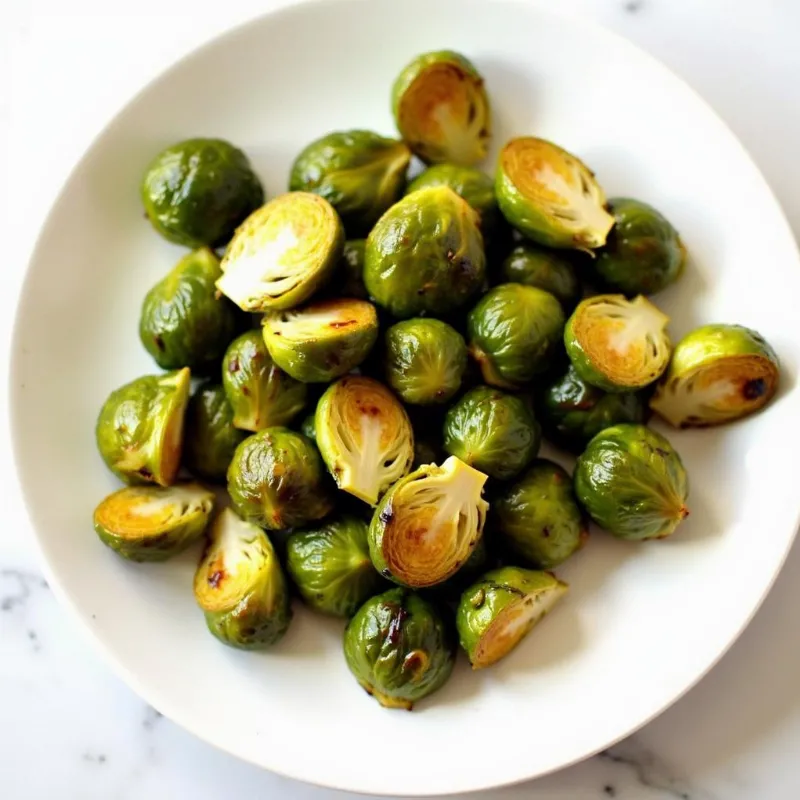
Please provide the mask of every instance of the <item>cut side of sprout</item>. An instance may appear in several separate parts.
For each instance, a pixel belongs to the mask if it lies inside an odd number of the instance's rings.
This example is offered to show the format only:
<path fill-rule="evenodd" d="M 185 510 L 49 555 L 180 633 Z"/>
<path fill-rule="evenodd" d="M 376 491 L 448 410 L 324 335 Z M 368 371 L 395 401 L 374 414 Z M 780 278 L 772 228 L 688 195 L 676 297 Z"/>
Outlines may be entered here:
<path fill-rule="evenodd" d="M 347 376 L 328 389 L 319 404 L 315 419 L 316 438 L 326 465 L 341 489 L 373 505 L 384 491 L 407 473 L 413 460 L 414 446 L 410 421 L 403 407 L 391 392 L 377 381 L 361 376 Z"/>
<path fill-rule="evenodd" d="M 276 198 L 253 213 L 238 229 L 221 263 L 223 274 L 216 282 L 217 289 L 245 311 L 256 312 L 293 306 L 305 300 L 333 269 L 341 252 L 343 235 L 340 222 L 333 207 L 319 195 L 303 192 L 290 192 Z"/>
<path fill-rule="evenodd" d="M 362 330 L 377 324 L 377 315 L 374 306 L 367 301 L 343 298 L 316 303 L 301 310 L 285 312 L 273 315 L 264 322 L 274 336 L 282 337 L 283 341 L 294 341 L 301 342 L 318 339 L 322 337 L 345 337 L 355 330 Z"/>
<path fill-rule="evenodd" d="M 451 455 L 440 467 L 432 466 L 423 467 L 392 494 L 391 501 L 380 514 L 383 526 L 382 555 L 392 576 L 408 586 L 421 587 L 433 585 L 450 577 L 470 556 L 482 534 L 488 505 L 481 495 L 487 476 Z"/>
<path fill-rule="evenodd" d="M 194 588 L 196 599 L 201 608 L 207 612 L 220 612 L 232 609 L 250 593 L 263 574 L 271 569 L 275 554 L 270 542 L 262 529 L 241 519 L 230 509 L 225 509 L 216 518 L 211 528 L 209 547 L 195 575 Z"/>
<path fill-rule="evenodd" d="M 622 295 L 602 295 L 583 300 L 568 323 L 566 334 L 567 347 L 577 344 L 578 356 L 573 358 L 573 365 L 583 379 L 609 391 L 635 389 L 643 387 L 659 378 L 666 368 L 670 358 L 671 344 L 666 331 L 669 318 L 642 295 L 629 301 Z"/>

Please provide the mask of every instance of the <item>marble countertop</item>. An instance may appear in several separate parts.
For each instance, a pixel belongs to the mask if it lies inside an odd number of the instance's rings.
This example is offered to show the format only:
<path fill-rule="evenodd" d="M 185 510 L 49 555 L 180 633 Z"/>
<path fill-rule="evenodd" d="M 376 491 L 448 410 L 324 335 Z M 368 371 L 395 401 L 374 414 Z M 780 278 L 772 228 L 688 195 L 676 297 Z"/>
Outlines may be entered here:
<path fill-rule="evenodd" d="M 0 541 L 0 796 L 6 800 L 129 800 L 136 797 L 153 800 L 281 797 L 290 800 L 332 800 L 351 796 L 288 781 L 245 764 L 202 743 L 155 712 L 114 676 L 51 594 L 41 574 L 28 522 L 16 487 L 6 422 L 0 434 L 3 520 Z M 217 31 L 252 16 L 276 0 L 239 0 L 202 11 L 190 0 L 139 0 L 134 4 L 103 3 L 98 0 L 10 0 L 0 5 L 0 151 L 5 161 L 0 180 L 0 228 L 5 262 L 0 274 L 0 359 L 7 374 L 7 345 L 17 293 L 38 226 L 66 174 L 96 132 L 126 98 L 159 69 Z M 795 611 L 800 607 L 800 553 L 796 546 L 770 595 L 744 635 L 705 680 L 668 711 L 630 739 L 589 761 L 539 781 L 474 797 L 543 800 L 789 800 L 800 796 L 797 754 L 800 749 L 800 651 Z M 561 5 L 591 17 L 625 35 L 661 59 L 698 89 L 739 135 L 776 191 L 796 231 L 800 234 L 800 103 L 796 92 L 800 82 L 800 4 L 792 0 L 561 0 Z M 6 421 L 6 396 L 2 393 L 2 418 Z"/>

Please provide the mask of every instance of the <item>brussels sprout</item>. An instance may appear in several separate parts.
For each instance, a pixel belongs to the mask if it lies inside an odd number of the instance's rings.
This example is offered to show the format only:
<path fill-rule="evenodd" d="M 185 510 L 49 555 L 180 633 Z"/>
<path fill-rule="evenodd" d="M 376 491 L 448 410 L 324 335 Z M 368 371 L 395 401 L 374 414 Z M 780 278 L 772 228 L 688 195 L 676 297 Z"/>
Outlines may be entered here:
<path fill-rule="evenodd" d="M 347 515 L 315 528 L 295 532 L 290 536 L 287 547 L 287 569 L 305 602 L 312 608 L 323 613 L 336 616 L 349 617 L 370 597 L 379 591 L 384 583 L 370 561 L 367 539 L 368 524 L 356 517 Z"/>
<path fill-rule="evenodd" d="M 502 276 L 506 281 L 534 287 L 548 292 L 557 298 L 566 312 L 570 312 L 577 304 L 581 297 L 582 288 L 575 269 L 571 255 L 566 251 L 550 250 L 531 243 L 525 243 L 515 247 L 502 263 Z"/>
<path fill-rule="evenodd" d="M 141 310 L 139 325 L 140 340 L 147 351 L 164 370 L 185 367 L 202 370 L 218 362 L 237 329 L 239 311 L 228 300 L 217 295 L 215 281 L 221 274 L 218 260 L 211 250 L 204 248 L 184 256 L 168 275 L 151 288 L 145 297 Z"/>
<path fill-rule="evenodd" d="M 363 279 L 365 259 L 366 239 L 353 239 L 345 242 L 343 255 L 336 273 L 331 281 L 333 290 L 340 296 L 365 300 L 369 298 Z"/>
<path fill-rule="evenodd" d="M 417 56 L 401 71 L 392 88 L 392 110 L 398 130 L 413 152 L 426 163 L 451 162 L 458 165 L 474 165 L 486 156 L 491 136 L 491 117 L 490 106 L 483 79 L 475 67 L 467 58 L 453 51 L 434 51 Z"/>
<path fill-rule="evenodd" d="M 576 372 L 587 383 L 609 392 L 624 392 L 641 389 L 659 378 L 669 363 L 672 347 L 667 331 L 669 317 L 643 296 L 628 300 L 622 295 L 596 295 L 582 301 L 567 321 L 564 333 L 564 339 L 568 356 Z"/>
<path fill-rule="evenodd" d="M 441 460 L 442 453 L 440 448 L 433 441 L 422 439 L 415 435 L 414 440 L 414 455 L 412 463 L 412 469 L 416 469 L 423 465 L 434 464 Z"/>
<path fill-rule="evenodd" d="M 491 236 L 500 223 L 500 215 L 494 193 L 494 182 L 491 177 L 478 168 L 451 164 L 437 164 L 429 167 L 417 176 L 407 187 L 406 195 L 427 187 L 448 186 L 461 197 L 478 213 L 482 232 L 485 238 Z"/>
<path fill-rule="evenodd" d="M 183 439 L 184 419 L 190 388 L 190 369 L 184 369 L 166 374 L 140 377 L 112 392 L 103 405 L 96 424 L 96 440 L 99 452 L 107 466 L 124 482 L 132 484 L 153 482 L 163 486 L 171 485 L 175 480 L 180 464 Z"/>
<path fill-rule="evenodd" d="M 527 237 L 540 244 L 558 248 L 573 248 L 587 251 L 604 245 L 608 234 L 614 223 L 614 218 L 605 209 L 605 195 L 590 170 L 576 157 L 553 143 L 533 137 L 519 137 L 509 141 L 500 152 L 496 176 L 495 189 L 498 204 L 502 213 L 511 224 Z"/>
<path fill-rule="evenodd" d="M 274 549 L 266 533 L 254 524 L 241 520 L 231 509 L 225 509 L 216 518 L 211 528 L 208 547 L 194 576 L 194 591 L 196 602 L 203 611 L 209 631 L 226 645 L 249 650 L 262 649 L 274 644 L 283 637 L 292 619 L 292 612 L 287 584 Z"/>
<path fill-rule="evenodd" d="M 315 411 L 305 417 L 302 422 L 300 428 L 300 432 L 307 438 L 316 443 Z"/>
<path fill-rule="evenodd" d="M 320 301 L 300 309 L 267 315 L 263 321 L 263 338 L 270 355 L 277 365 L 295 379 L 307 383 L 327 383 L 351 371 L 365 359 L 376 342 L 378 334 L 378 320 L 375 307 L 367 301 L 348 298 L 341 298 Z"/>
<path fill-rule="evenodd" d="M 668 537 L 689 513 L 686 504 L 688 493 L 687 476 L 680 457 L 664 437 L 642 425 L 622 424 L 605 429 L 595 436 L 577 460 L 574 476 L 575 493 L 580 503 L 598 525 L 621 539 L 640 540 Z"/>
<path fill-rule="evenodd" d="M 207 383 L 199 387 L 189 401 L 186 416 L 183 455 L 184 464 L 192 474 L 213 482 L 225 482 L 228 467 L 238 444 L 245 438 L 246 434 L 233 425 L 233 410 L 226 398 L 223 386 Z"/>
<path fill-rule="evenodd" d="M 690 333 L 676 345 L 670 364 L 650 402 L 650 407 L 672 425 L 679 428 L 706 427 L 736 420 L 755 412 L 769 402 L 777 390 L 779 379 L 779 362 L 776 353 L 759 333 L 743 326 L 726 324 L 713 324 L 701 327 Z"/>
<path fill-rule="evenodd" d="M 227 249 L 221 264 L 223 275 L 215 283 L 219 290 L 245 311 L 263 312 L 293 308 L 308 299 L 333 273 L 342 255 L 344 243 L 344 233 L 341 222 L 334 208 L 323 198 L 313 193 L 289 192 L 276 198 L 252 213 L 237 230 Z"/>
<path fill-rule="evenodd" d="M 422 189 L 402 199 L 384 214 L 369 234 L 366 245 L 364 279 L 366 289 L 374 300 L 396 317 L 403 318 L 429 314 L 442 315 L 460 309 L 474 297 L 484 283 L 486 262 L 478 215 L 467 203 L 447 186 Z"/>
<path fill-rule="evenodd" d="M 482 297 L 468 315 L 468 328 L 470 343 L 470 353 L 478 363 L 486 383 L 503 388 L 520 388 L 551 367 L 560 351 L 565 319 L 561 305 L 552 294 L 537 288 L 511 283 L 494 287 Z"/>
<path fill-rule="evenodd" d="M 325 391 L 317 406 L 315 418 L 316 441 L 323 458 L 340 489 L 370 504 L 374 505 L 385 490 L 408 472 L 414 455 L 413 433 L 409 419 L 402 405 L 386 387 L 373 379 L 363 376 L 349 375 L 336 382 Z"/>
<path fill-rule="evenodd" d="M 487 476 L 452 456 L 441 465 L 424 465 L 395 483 L 376 507 L 369 530 L 370 555 L 377 570 L 385 577 L 396 583 L 414 588 L 423 588 L 440 583 L 455 574 L 470 556 L 482 535 L 489 504 L 481 497 Z"/>
<path fill-rule="evenodd" d="M 404 142 L 386 138 L 367 130 L 351 130 L 327 134 L 308 145 L 299 155 L 292 166 L 289 189 L 313 192 L 325 198 L 338 212 L 349 234 L 366 234 L 377 220 L 402 194 L 411 154 Z"/>
<path fill-rule="evenodd" d="M 302 435 L 281 427 L 273 427 L 248 437 L 237 447 L 228 470 L 228 491 L 236 509 L 244 519 L 271 530 L 301 526 L 322 518 L 333 509 L 333 502 L 325 477 L 324 469 L 318 451 L 312 442 Z"/>
<path fill-rule="evenodd" d="M 257 330 L 250 330 L 240 336 L 231 343 L 224 356 L 222 367 L 222 382 L 226 397 L 233 410 L 233 425 L 240 429 L 255 432 L 271 427 L 288 425 L 305 407 L 307 399 L 307 387 L 280 369 L 273 361 L 268 351 L 261 333 Z"/>
<path fill-rule="evenodd" d="M 126 559 L 137 562 L 155 562 L 164 561 L 183 551 L 201 536 L 207 525 L 214 503 L 213 493 L 196 484 L 184 484 L 169 487 L 153 486 L 125 487 L 106 497 L 97 507 L 94 513 L 94 528 L 102 542 Z"/>
<path fill-rule="evenodd" d="M 589 441 L 603 429 L 622 423 L 643 423 L 645 419 L 645 401 L 639 393 L 629 392 L 607 393 L 583 381 L 571 364 L 566 373 L 558 376 L 543 387 L 538 401 L 537 416 L 548 439 L 571 450 L 582 450 Z"/>
<path fill-rule="evenodd" d="M 489 571 L 463 592 L 456 614 L 456 624 L 461 645 L 466 652 L 474 669 L 488 667 L 509 654 L 519 643 L 568 591 L 568 585 L 549 573 L 508 566 Z"/>
<path fill-rule="evenodd" d="M 523 565 L 550 570 L 562 563 L 583 546 L 588 534 L 588 524 L 576 500 L 570 475 L 559 465 L 545 459 L 537 459 L 515 483 L 502 489 L 492 502 L 490 517 L 490 525 L 500 541 Z"/>
<path fill-rule="evenodd" d="M 450 678 L 455 660 L 455 642 L 451 631 L 435 606 L 418 595 L 401 588 L 394 588 L 366 601 L 347 625 L 344 636 L 344 653 L 349 668 L 360 685 L 384 707 L 411 710 L 414 703 L 438 690 Z"/>
<path fill-rule="evenodd" d="M 225 244 L 243 220 L 264 202 L 263 189 L 244 152 L 222 139 L 197 138 L 180 142 L 162 151 L 147 168 L 141 187 L 141 196 L 147 216 L 155 229 L 169 241 L 192 248 L 205 245 L 217 247 Z"/>
<path fill-rule="evenodd" d="M 447 402 L 459 390 L 467 362 L 467 349 L 463 337 L 451 326 L 439 320 L 427 318 L 416 318 L 397 323 L 386 331 L 386 370 L 388 382 L 405 403 L 424 405 Z"/>
<path fill-rule="evenodd" d="M 593 263 L 594 270 L 607 288 L 631 296 L 642 294 L 649 295 L 659 292 L 677 280 L 683 272 L 686 259 L 686 251 L 677 231 L 666 218 L 650 205 L 633 199 L 617 198 L 609 202 L 609 207 L 615 218 L 615 224 L 604 247 L 598 251 L 596 259 Z"/>
<path fill-rule="evenodd" d="M 521 398 L 490 387 L 482 386 L 468 391 L 447 413 L 443 430 L 445 451 L 493 478 L 506 481 L 519 473 L 537 454 L 541 441 L 541 430 L 528 404 Z"/>

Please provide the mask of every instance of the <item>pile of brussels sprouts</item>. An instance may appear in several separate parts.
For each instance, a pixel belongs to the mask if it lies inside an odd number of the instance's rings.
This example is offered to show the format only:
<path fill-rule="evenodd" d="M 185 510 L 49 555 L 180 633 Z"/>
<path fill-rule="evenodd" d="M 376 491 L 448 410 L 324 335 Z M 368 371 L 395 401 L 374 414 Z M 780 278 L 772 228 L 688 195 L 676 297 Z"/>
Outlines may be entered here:
<path fill-rule="evenodd" d="M 688 482 L 680 457 L 664 437 L 644 425 L 651 410 L 676 428 L 716 425 L 750 415 L 773 398 L 778 382 L 777 356 L 759 333 L 735 324 L 709 324 L 671 344 L 667 315 L 648 298 L 681 278 L 687 255 L 677 231 L 657 209 L 632 198 L 607 199 L 592 172 L 575 155 L 544 139 L 518 136 L 502 146 L 493 179 L 479 169 L 491 139 L 491 114 L 484 81 L 472 63 L 455 52 L 433 52 L 414 58 L 394 82 L 392 104 L 400 140 L 361 130 L 330 133 L 306 146 L 294 161 L 287 191 L 268 200 L 245 154 L 223 139 L 191 139 L 167 148 L 148 167 L 141 188 L 146 215 L 159 234 L 190 250 L 145 296 L 141 311 L 139 338 L 162 372 L 138 378 L 109 394 L 96 423 L 97 446 L 107 466 L 127 485 L 102 501 L 94 513 L 94 527 L 103 543 L 132 561 L 163 561 L 205 536 L 207 544 L 194 581 L 195 597 L 211 633 L 228 646 L 265 649 L 282 638 L 292 619 L 291 592 L 319 613 L 345 618 L 344 657 L 357 682 L 384 706 L 408 708 L 449 679 L 459 642 L 474 668 L 487 667 L 509 654 L 568 590 L 552 572 L 586 544 L 590 520 L 617 538 L 639 541 L 670 536 L 687 514 Z M 574 475 L 538 455 L 543 438 L 578 455 Z M 229 502 L 219 503 L 213 484 L 225 484 Z"/>

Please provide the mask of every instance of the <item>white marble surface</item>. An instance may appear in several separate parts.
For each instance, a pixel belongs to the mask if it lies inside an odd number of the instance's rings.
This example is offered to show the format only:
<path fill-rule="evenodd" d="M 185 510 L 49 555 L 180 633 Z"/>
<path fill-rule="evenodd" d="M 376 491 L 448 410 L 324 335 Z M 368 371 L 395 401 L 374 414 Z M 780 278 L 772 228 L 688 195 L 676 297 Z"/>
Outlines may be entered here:
<path fill-rule="evenodd" d="M 154 712 L 114 676 L 55 601 L 42 577 L 13 475 L 6 422 L 0 434 L 3 522 L 0 526 L 0 799 L 13 800 L 213 799 L 221 797 L 331 800 L 348 796 L 284 780 L 211 749 Z M 219 29 L 249 17 L 270 4 L 269 0 L 236 0 L 200 12 L 197 0 L 139 0 L 132 5 L 86 0 L 6 0 L 0 4 L 0 235 L 4 259 L 0 272 L 0 355 L 4 374 L 15 299 L 37 228 L 67 171 L 103 123 L 148 76 Z M 514 800 L 586 800 L 612 797 L 630 800 L 791 800 L 800 796 L 800 772 L 796 765 L 800 742 L 800 646 L 796 611 L 800 606 L 800 553 L 796 547 L 771 594 L 741 640 L 701 684 L 640 733 L 601 756 L 540 781 L 480 796 Z M 561 0 L 561 5 L 594 18 L 638 42 L 690 81 L 720 112 L 751 151 L 780 198 L 796 232 L 800 232 L 800 101 L 799 2 L 786 0 Z M 770 531 L 753 531 L 754 544 Z"/>

